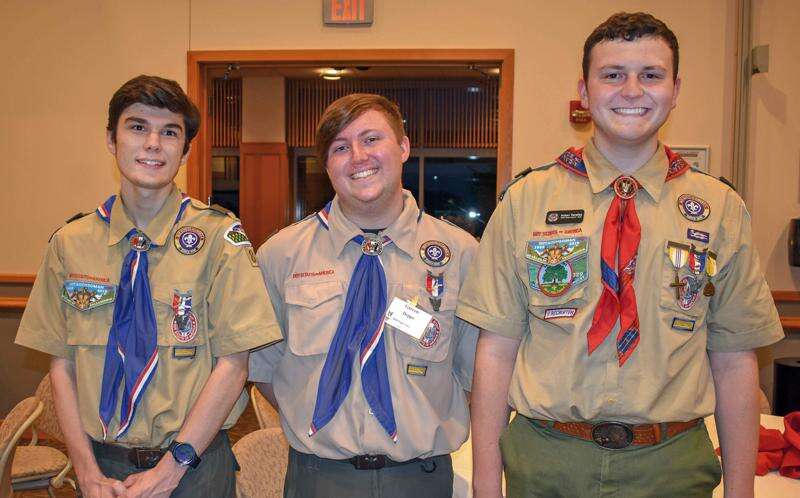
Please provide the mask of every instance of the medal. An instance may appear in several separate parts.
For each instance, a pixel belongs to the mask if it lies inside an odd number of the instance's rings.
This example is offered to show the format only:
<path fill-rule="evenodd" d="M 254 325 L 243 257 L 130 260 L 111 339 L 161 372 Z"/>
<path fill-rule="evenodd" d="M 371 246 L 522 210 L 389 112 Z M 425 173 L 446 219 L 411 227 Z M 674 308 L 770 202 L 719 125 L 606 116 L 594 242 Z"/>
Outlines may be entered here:
<path fill-rule="evenodd" d="M 681 292 L 685 285 L 687 284 L 679 279 L 679 271 L 688 261 L 690 253 L 690 247 L 684 244 L 681 244 L 669 241 L 667 245 L 667 250 L 668 256 L 675 270 L 675 277 L 674 282 L 670 283 L 670 287 L 675 288 L 676 295 L 676 299 L 680 301 L 681 297 Z"/>
<path fill-rule="evenodd" d="M 444 276 L 443 278 L 444 272 L 439 273 L 438 275 L 434 275 L 430 270 L 427 270 L 426 281 L 426 290 L 429 295 L 429 300 L 434 311 L 439 313 L 443 294 L 445 289 Z"/>
<path fill-rule="evenodd" d="M 712 297 L 715 293 L 715 287 L 713 283 L 709 281 L 705 286 L 703 290 L 703 295 L 707 297 Z"/>

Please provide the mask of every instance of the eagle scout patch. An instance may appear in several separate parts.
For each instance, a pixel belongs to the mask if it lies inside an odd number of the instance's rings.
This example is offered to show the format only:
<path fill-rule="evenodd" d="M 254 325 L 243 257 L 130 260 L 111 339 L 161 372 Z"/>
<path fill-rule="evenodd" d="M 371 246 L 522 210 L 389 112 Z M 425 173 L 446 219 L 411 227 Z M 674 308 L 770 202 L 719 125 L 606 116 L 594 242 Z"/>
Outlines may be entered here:
<path fill-rule="evenodd" d="M 682 318 L 674 317 L 672 323 L 672 328 L 678 330 L 693 332 L 695 324 L 695 320 L 691 320 Z"/>
<path fill-rule="evenodd" d="M 710 240 L 710 233 L 702 231 L 689 228 L 687 231 L 687 238 L 693 240 L 708 244 Z"/>
<path fill-rule="evenodd" d="M 440 336 L 441 331 L 439 322 L 436 318 L 432 318 L 427 326 L 425 331 L 419 340 L 419 345 L 424 348 L 428 349 L 432 347 L 437 343 Z"/>
<path fill-rule="evenodd" d="M 427 272 L 425 284 L 426 290 L 429 295 L 429 300 L 434 311 L 439 312 L 440 310 L 442 299 L 445 290 L 444 271 L 434 275 L 429 269 Z"/>
<path fill-rule="evenodd" d="M 544 317 L 545 320 L 550 320 L 562 318 L 571 318 L 575 316 L 577 309 L 575 308 L 553 308 L 545 310 Z"/>
<path fill-rule="evenodd" d="M 581 223 L 584 218 L 584 210 L 580 209 L 578 210 L 565 210 L 547 211 L 545 220 L 546 224 L 562 224 Z"/>
<path fill-rule="evenodd" d="M 554 297 L 562 295 L 574 285 L 580 284 L 588 279 L 588 268 L 587 264 L 588 248 L 588 240 L 585 236 L 568 238 L 547 240 L 530 240 L 527 245 L 525 258 L 529 260 L 529 283 L 532 288 L 549 297 Z"/>
<path fill-rule="evenodd" d="M 419 365 L 407 364 L 407 374 L 414 376 L 426 376 L 427 370 L 428 367 Z"/>
<path fill-rule="evenodd" d="M 90 282 L 79 280 L 65 280 L 62 289 L 61 296 L 62 300 L 79 311 L 85 311 L 115 302 L 116 292 L 116 286 L 112 284 L 106 284 L 95 282 Z"/>
<path fill-rule="evenodd" d="M 204 233 L 201 229 L 191 226 L 184 226 L 177 230 L 174 237 L 174 244 L 176 249 L 181 253 L 185 255 L 193 255 L 200 251 L 204 244 L 206 238 Z"/>
<path fill-rule="evenodd" d="M 700 279 L 694 276 L 690 275 L 684 277 L 679 281 L 681 285 L 678 289 L 678 304 L 681 309 L 688 311 L 695 305 L 700 294 L 700 292 L 703 286 Z"/>
<path fill-rule="evenodd" d="M 703 221 L 710 215 L 710 207 L 708 203 L 699 197 L 689 194 L 681 194 L 678 199 L 678 206 L 681 213 L 688 220 L 695 222 Z"/>
<path fill-rule="evenodd" d="M 184 343 L 192 341 L 196 336 L 198 328 L 198 322 L 197 317 L 192 310 L 192 294 L 191 290 L 185 293 L 174 290 L 172 306 L 174 313 L 174 317 L 171 325 L 173 334 L 178 341 Z"/>
<path fill-rule="evenodd" d="M 425 242 L 420 246 L 419 253 L 422 260 L 431 267 L 440 267 L 446 265 L 449 261 L 451 257 L 451 253 L 449 247 L 443 242 L 435 240 L 430 240 Z"/>
<path fill-rule="evenodd" d="M 230 243 L 235 246 L 250 246 L 251 244 L 248 237 L 246 235 L 240 222 L 235 222 L 227 229 L 224 235 L 224 239 Z"/>

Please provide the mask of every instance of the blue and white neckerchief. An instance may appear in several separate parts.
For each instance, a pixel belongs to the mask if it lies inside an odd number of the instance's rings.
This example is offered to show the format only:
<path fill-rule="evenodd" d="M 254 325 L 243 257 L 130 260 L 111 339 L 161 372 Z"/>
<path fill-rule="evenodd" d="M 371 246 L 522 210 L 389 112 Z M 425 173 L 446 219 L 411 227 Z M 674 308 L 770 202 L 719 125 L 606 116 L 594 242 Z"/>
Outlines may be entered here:
<path fill-rule="evenodd" d="M 362 253 L 352 273 L 346 296 L 344 308 L 331 343 L 319 380 L 316 402 L 308 435 L 312 436 L 332 419 L 346 397 L 350 387 L 353 361 L 358 353 L 363 393 L 375 417 L 392 440 L 397 442 L 397 427 L 392 402 L 391 390 L 389 382 L 383 333 L 385 312 L 387 307 L 387 286 L 385 273 L 380 257 L 381 250 L 393 242 L 387 235 L 378 240 L 360 235 L 350 239 L 362 247 Z M 331 203 L 329 202 L 317 215 L 322 226 L 327 230 Z"/>
<path fill-rule="evenodd" d="M 157 326 L 151 295 L 148 273 L 148 250 L 156 247 L 139 229 L 133 228 L 125 236 L 132 247 L 122 264 L 119 286 L 106 348 L 99 409 L 104 442 L 107 436 L 108 425 L 116 408 L 120 382 L 124 380 L 119 427 L 114 439 L 122 437 L 129 428 L 143 394 L 154 375 L 158 363 Z M 112 207 L 117 197 L 113 194 L 95 210 L 98 217 L 110 225 Z M 191 199 L 184 195 L 174 224 L 178 223 Z"/>

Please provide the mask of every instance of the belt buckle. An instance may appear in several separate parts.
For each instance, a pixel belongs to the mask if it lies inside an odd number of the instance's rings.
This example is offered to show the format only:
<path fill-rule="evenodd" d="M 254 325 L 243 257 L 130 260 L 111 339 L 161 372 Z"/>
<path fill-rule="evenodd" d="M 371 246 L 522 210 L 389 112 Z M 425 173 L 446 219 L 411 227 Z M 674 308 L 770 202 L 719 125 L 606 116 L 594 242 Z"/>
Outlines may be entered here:
<path fill-rule="evenodd" d="M 138 469 L 150 469 L 156 466 L 164 454 L 161 450 L 142 448 L 134 448 L 130 450 L 129 459 Z"/>
<path fill-rule="evenodd" d="M 385 465 L 385 455 L 359 455 L 352 460 L 354 467 L 358 470 L 377 470 L 382 469 Z"/>
<path fill-rule="evenodd" d="M 631 426 L 618 422 L 605 422 L 594 425 L 592 429 L 592 439 L 598 445 L 604 448 L 613 450 L 626 448 L 632 444 L 634 437 L 634 433 Z"/>

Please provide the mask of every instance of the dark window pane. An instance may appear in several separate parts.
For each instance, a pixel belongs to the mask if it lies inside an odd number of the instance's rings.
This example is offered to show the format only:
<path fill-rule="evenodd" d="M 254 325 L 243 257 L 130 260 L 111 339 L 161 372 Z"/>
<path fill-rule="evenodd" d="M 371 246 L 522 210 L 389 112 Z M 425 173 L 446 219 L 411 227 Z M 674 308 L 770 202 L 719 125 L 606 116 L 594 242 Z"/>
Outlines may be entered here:
<path fill-rule="evenodd" d="M 237 216 L 239 216 L 239 156 L 212 156 L 212 194 L 211 203 L 220 205 L 231 211 Z"/>
<path fill-rule="evenodd" d="M 482 234 L 495 206 L 496 174 L 496 158 L 477 158 L 472 160 L 467 158 L 438 158 L 426 157 L 424 169 L 424 208 L 427 213 L 436 217 L 442 217 L 463 228 L 479 238 Z"/>
<path fill-rule="evenodd" d="M 297 211 L 299 215 L 298 219 L 302 219 L 311 214 L 316 212 L 323 208 L 327 202 L 333 199 L 334 195 L 334 191 L 324 168 L 318 165 L 316 157 L 312 156 L 300 156 L 297 161 Z"/>
<path fill-rule="evenodd" d="M 419 158 L 411 156 L 403 166 L 402 183 L 404 188 L 411 192 L 416 200 L 419 201 Z"/>

